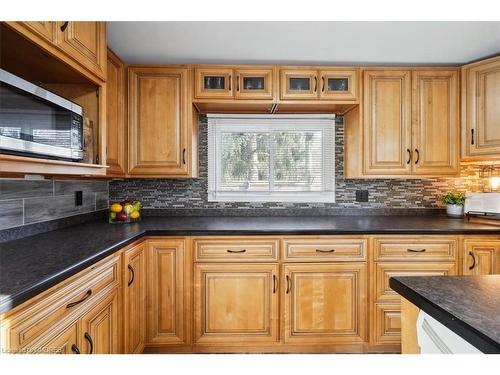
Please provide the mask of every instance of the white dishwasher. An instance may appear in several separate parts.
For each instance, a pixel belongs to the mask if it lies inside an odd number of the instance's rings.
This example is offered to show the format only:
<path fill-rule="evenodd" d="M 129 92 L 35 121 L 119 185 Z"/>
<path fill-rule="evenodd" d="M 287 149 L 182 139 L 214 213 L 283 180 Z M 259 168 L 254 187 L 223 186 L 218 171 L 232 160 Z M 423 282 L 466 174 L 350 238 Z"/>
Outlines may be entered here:
<path fill-rule="evenodd" d="M 465 340 L 422 310 L 420 310 L 417 321 L 417 338 L 421 354 L 481 354 L 482 352 Z"/>

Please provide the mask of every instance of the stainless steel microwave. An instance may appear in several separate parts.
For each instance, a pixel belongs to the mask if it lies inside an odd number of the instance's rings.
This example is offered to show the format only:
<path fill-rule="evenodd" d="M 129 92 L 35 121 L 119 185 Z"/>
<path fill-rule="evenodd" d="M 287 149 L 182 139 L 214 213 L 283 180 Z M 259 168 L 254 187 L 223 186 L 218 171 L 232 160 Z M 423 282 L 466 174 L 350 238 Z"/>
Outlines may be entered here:
<path fill-rule="evenodd" d="M 82 107 L 75 103 L 10 73 L 0 68 L 0 151 L 4 153 L 40 157 L 46 157 L 77 161 L 83 159 L 83 126 Z"/>

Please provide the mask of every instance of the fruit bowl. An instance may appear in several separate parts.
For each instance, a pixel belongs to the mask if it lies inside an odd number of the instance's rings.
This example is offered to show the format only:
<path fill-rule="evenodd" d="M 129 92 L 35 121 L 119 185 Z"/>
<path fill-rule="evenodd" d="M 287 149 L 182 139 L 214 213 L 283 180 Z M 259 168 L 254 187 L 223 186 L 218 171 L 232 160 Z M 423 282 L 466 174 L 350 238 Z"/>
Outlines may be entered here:
<path fill-rule="evenodd" d="M 109 223 L 115 223 L 119 224 L 126 223 L 131 223 L 140 221 L 140 210 L 142 206 L 141 201 L 134 201 L 126 200 L 118 203 L 114 203 L 110 205 L 108 219 L 109 217 Z"/>

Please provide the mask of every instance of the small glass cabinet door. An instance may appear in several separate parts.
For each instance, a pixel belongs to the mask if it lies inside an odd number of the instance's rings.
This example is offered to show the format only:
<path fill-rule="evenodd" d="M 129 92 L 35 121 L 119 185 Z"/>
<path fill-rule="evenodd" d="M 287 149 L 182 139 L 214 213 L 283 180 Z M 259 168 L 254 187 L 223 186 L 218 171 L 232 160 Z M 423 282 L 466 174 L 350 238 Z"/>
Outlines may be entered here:
<path fill-rule="evenodd" d="M 281 99 L 285 100 L 288 99 L 318 99 L 318 72 L 315 70 L 289 70 L 285 69 L 281 71 L 280 77 L 281 83 Z"/>
<path fill-rule="evenodd" d="M 216 68 L 196 68 L 195 72 L 196 86 L 196 98 L 232 98 L 234 90 L 233 89 L 234 84 L 233 80 L 234 78 L 232 69 Z"/>
<path fill-rule="evenodd" d="M 322 99 L 335 100 L 347 100 L 351 101 L 357 100 L 357 71 L 333 70 L 329 71 L 320 71 L 321 82 L 320 85 L 320 96 Z"/>
<path fill-rule="evenodd" d="M 235 95 L 236 99 L 273 99 L 273 68 L 267 69 L 240 69 L 235 71 L 236 77 L 236 90 Z"/>

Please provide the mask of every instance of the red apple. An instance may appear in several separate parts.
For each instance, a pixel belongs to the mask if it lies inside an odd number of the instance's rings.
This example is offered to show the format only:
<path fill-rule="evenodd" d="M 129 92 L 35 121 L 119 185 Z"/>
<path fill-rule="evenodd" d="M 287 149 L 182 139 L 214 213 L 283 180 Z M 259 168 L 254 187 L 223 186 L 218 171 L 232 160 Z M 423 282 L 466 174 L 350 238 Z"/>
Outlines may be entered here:
<path fill-rule="evenodd" d="M 127 215 L 124 211 L 116 213 L 116 220 L 119 221 L 126 221 L 127 219 Z"/>

